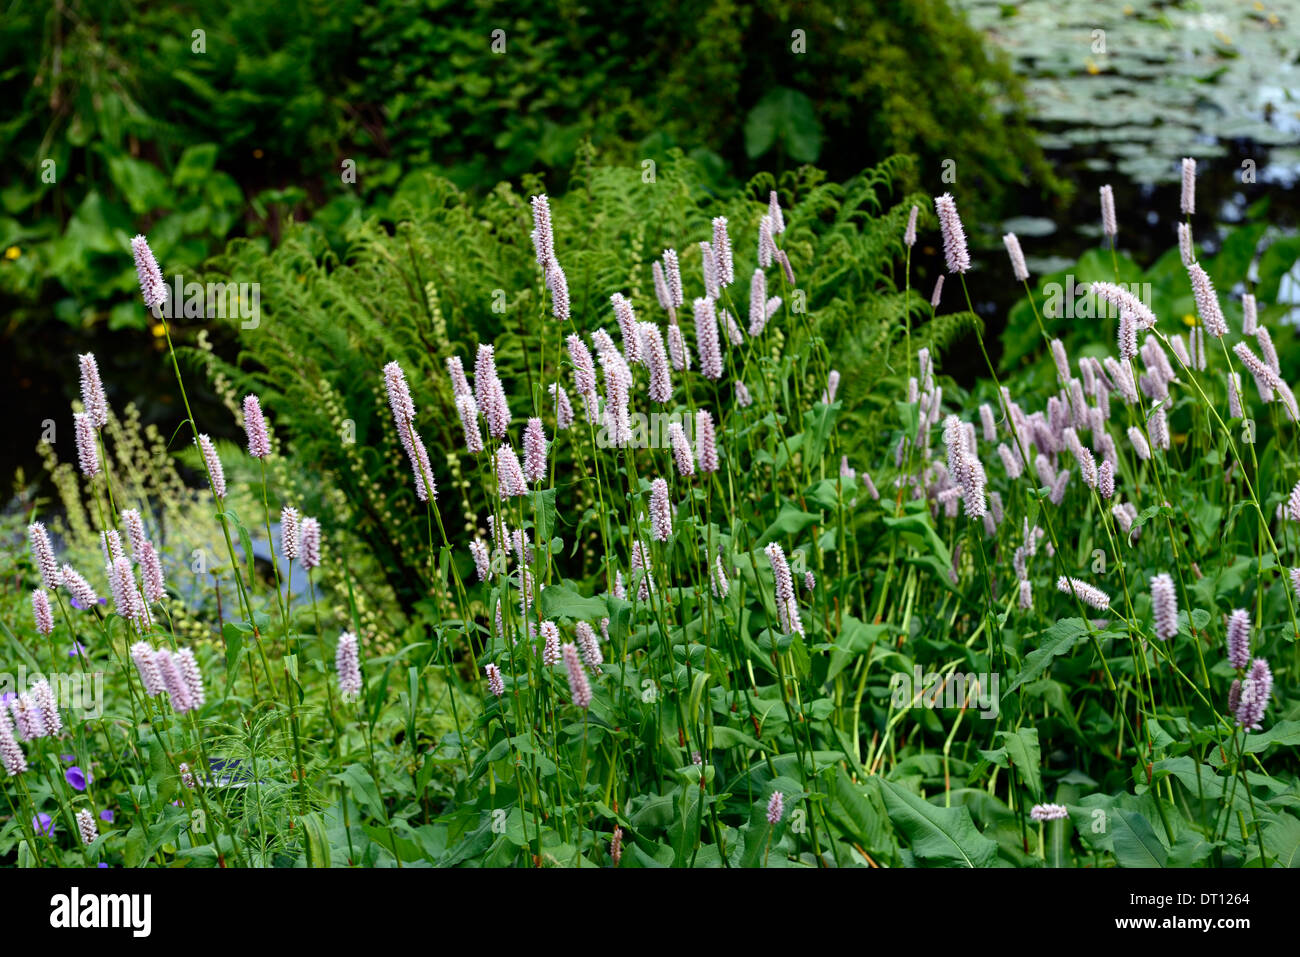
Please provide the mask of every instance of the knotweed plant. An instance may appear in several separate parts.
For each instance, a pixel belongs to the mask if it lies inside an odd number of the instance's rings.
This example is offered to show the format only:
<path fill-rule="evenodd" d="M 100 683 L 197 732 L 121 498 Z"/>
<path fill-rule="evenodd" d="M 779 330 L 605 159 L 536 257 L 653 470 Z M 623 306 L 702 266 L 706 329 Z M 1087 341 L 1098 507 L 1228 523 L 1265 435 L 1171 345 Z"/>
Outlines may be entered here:
<path fill-rule="evenodd" d="M 46 674 L 104 681 L 102 709 L 72 700 L 58 679 L 23 688 L 0 705 L 0 758 L 20 862 L 252 866 L 781 866 L 1283 864 L 1294 825 L 1291 722 L 1300 593 L 1296 418 L 1273 306 L 1224 298 L 1237 281 L 1193 248 L 1194 168 L 1184 169 L 1182 294 L 1196 306 L 1190 320 L 1164 315 L 1122 283 L 1114 196 L 1102 188 L 1102 227 L 1116 272 L 1088 289 L 1109 323 L 1064 323 L 1040 310 L 1021 240 L 1008 232 L 995 264 L 1028 297 L 1036 346 L 1011 375 L 993 365 L 965 283 L 983 264 L 969 242 L 956 195 L 883 201 L 888 169 L 851 184 L 862 208 L 829 226 L 834 195 L 798 176 L 698 206 L 646 207 L 622 240 L 573 197 L 499 195 L 503 257 L 526 278 L 505 290 L 504 320 L 472 317 L 440 255 L 414 226 L 403 258 L 422 277 L 343 301 L 362 316 L 330 343 L 366 366 L 349 404 L 291 330 L 267 323 L 294 359 L 224 381 L 225 419 L 196 420 L 163 305 L 169 286 L 144 236 L 131 243 L 145 305 L 157 320 L 184 417 L 162 457 L 192 471 L 186 527 L 128 464 L 141 439 L 117 419 L 94 355 L 76 357 L 81 400 L 65 417 L 78 463 L 59 474 L 79 492 L 59 527 L 33 514 L 22 540 L 19 646 Z M 971 333 L 989 377 L 969 392 L 943 375 L 943 355 L 961 329 Z M 295 423 L 328 414 L 344 468 L 317 468 Z M 848 307 L 835 291 L 852 257 L 876 258 L 878 286 Z M 833 348 L 849 319 L 876 330 L 872 363 Z M 217 545 L 196 572 L 191 523 Z M 408 328 L 396 300 L 415 292 L 418 311 Z M 303 293 L 289 283 L 281 290 L 287 317 Z M 936 279 L 929 305 L 911 287 Z"/>

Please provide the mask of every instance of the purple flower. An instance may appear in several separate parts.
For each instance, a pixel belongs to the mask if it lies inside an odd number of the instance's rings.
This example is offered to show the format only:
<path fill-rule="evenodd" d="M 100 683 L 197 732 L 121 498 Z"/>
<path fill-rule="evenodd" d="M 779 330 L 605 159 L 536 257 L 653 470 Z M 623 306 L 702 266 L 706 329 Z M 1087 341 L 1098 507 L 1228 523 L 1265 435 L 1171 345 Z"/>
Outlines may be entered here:
<path fill-rule="evenodd" d="M 48 837 L 52 836 L 55 826 L 52 817 L 45 813 L 38 813 L 32 820 L 32 826 L 34 830 Z"/>
<path fill-rule="evenodd" d="M 766 814 L 766 819 L 770 825 L 775 825 L 780 821 L 784 813 L 784 805 L 783 794 L 779 790 L 773 792 L 768 804 Z"/>
<path fill-rule="evenodd" d="M 133 253 L 143 300 L 149 310 L 156 310 L 166 301 L 168 290 L 160 268 L 145 236 L 137 234 L 131 241 Z"/>
<path fill-rule="evenodd" d="M 36 522 L 28 526 L 28 533 L 34 558 L 41 575 L 44 586 L 51 590 L 57 589 L 61 583 L 61 579 L 58 567 L 53 556 L 53 551 L 44 523 Z"/>
<path fill-rule="evenodd" d="M 243 399 L 244 426 L 247 434 L 248 450 L 251 457 L 262 458 L 269 456 L 271 449 L 268 429 L 260 405 L 260 399 L 254 394 L 250 394 Z"/>
<path fill-rule="evenodd" d="M 92 477 L 99 473 L 100 465 L 94 428 L 87 413 L 74 413 L 74 432 L 80 467 L 83 474 L 88 477 Z"/>
<path fill-rule="evenodd" d="M 114 822 L 114 813 L 110 808 L 105 810 L 101 811 L 99 815 L 100 819 L 110 824 Z"/>
<path fill-rule="evenodd" d="M 547 444 L 542 419 L 533 417 L 529 419 L 523 435 L 524 455 L 523 471 L 527 482 L 533 484 L 543 481 L 546 475 L 546 456 Z"/>
<path fill-rule="evenodd" d="M 75 641 L 73 647 L 69 650 L 68 655 L 70 657 L 76 657 L 88 655 L 88 650 L 84 644 L 79 641 Z"/>
<path fill-rule="evenodd" d="M 223 468 L 212 440 L 208 435 L 204 434 L 196 438 L 196 443 L 199 447 L 209 475 L 213 492 L 217 498 L 222 499 L 226 497 L 227 488 Z"/>
<path fill-rule="evenodd" d="M 68 784 L 77 791 L 83 791 L 86 789 L 87 781 L 86 775 L 79 767 L 74 765 L 65 770 L 65 778 Z"/>

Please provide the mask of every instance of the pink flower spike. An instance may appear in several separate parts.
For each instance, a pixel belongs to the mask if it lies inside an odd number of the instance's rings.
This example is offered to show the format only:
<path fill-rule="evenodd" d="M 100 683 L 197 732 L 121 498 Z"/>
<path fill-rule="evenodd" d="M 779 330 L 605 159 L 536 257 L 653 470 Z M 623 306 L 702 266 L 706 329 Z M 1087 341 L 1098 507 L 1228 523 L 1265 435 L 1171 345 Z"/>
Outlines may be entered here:
<path fill-rule="evenodd" d="M 243 399 L 244 426 L 247 435 L 249 455 L 255 458 L 264 458 L 270 455 L 271 449 L 268 429 L 260 405 L 260 401 L 256 395 L 250 394 Z"/>
<path fill-rule="evenodd" d="M 578 707 L 585 710 L 591 705 L 592 694 L 588 678 L 579 657 L 576 646 L 571 643 L 566 643 L 561 647 L 568 678 L 572 701 Z"/>
<path fill-rule="evenodd" d="M 150 310 L 156 312 L 167 300 L 168 290 L 160 268 L 145 236 L 137 234 L 131 241 L 133 254 L 143 301 Z"/>
<path fill-rule="evenodd" d="M 523 473 L 528 484 L 537 484 L 546 478 L 546 464 L 547 442 L 541 418 L 529 418 L 523 437 L 524 454 Z"/>
<path fill-rule="evenodd" d="M 108 422 L 108 405 L 94 353 L 79 354 L 83 410 L 87 415 L 93 427 L 97 429 L 105 427 Z"/>
<path fill-rule="evenodd" d="M 35 563 L 40 573 L 44 586 L 51 590 L 57 589 L 61 583 L 59 570 L 54 558 L 52 546 L 44 524 L 39 522 L 34 522 L 28 526 L 28 534 Z"/>
<path fill-rule="evenodd" d="M 309 517 L 302 520 L 301 529 L 301 566 L 308 571 L 320 565 L 321 533 L 320 526 L 317 519 Z"/>

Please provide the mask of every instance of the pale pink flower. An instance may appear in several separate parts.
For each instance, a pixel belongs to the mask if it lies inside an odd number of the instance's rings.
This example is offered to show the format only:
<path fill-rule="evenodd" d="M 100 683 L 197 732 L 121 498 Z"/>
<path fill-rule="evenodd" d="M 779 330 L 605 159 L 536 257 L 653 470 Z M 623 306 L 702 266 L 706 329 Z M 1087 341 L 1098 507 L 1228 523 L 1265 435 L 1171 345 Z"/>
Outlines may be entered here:
<path fill-rule="evenodd" d="M 773 189 L 769 194 L 768 218 L 770 219 L 772 231 L 774 235 L 779 234 L 785 231 L 785 224 L 782 210 L 779 201 L 778 193 Z"/>
<path fill-rule="evenodd" d="M 452 385 L 453 397 L 459 397 L 465 395 L 473 395 L 464 372 L 462 358 L 458 355 L 451 355 L 446 358 L 446 365 Z"/>
<path fill-rule="evenodd" d="M 145 611 L 135 581 L 130 561 L 125 557 L 119 557 L 110 564 L 107 569 L 110 586 L 116 611 L 121 617 L 142 626 L 145 619 Z"/>
<path fill-rule="evenodd" d="M 522 468 L 515 452 L 509 444 L 502 444 L 499 448 L 497 454 L 497 467 L 498 489 L 500 496 L 503 500 L 512 497 L 527 495 L 527 482 Z"/>
<path fill-rule="evenodd" d="M 641 349 L 640 329 L 631 302 L 620 293 L 616 293 L 609 297 L 620 329 L 623 343 L 623 349 L 626 359 L 630 363 L 644 362 Z"/>
<path fill-rule="evenodd" d="M 696 444 L 697 460 L 701 473 L 712 473 L 718 471 L 719 465 L 719 459 L 712 415 L 707 411 L 702 409 L 697 411 L 696 418 Z"/>
<path fill-rule="evenodd" d="M 1015 278 L 1017 282 L 1026 282 L 1029 277 L 1029 271 L 1017 236 L 1013 233 L 1008 233 L 1003 236 L 1003 241 L 1012 264 Z"/>
<path fill-rule="evenodd" d="M 145 236 L 137 234 L 131 241 L 133 254 L 143 301 L 150 310 L 155 312 L 166 302 L 168 291 L 163 275 Z"/>
<path fill-rule="evenodd" d="M 161 602 L 166 596 L 164 575 L 160 558 L 150 541 L 143 544 L 139 560 L 141 566 L 144 592 L 146 600 L 152 603 Z"/>
<path fill-rule="evenodd" d="M 1173 580 L 1167 573 L 1160 573 L 1150 579 L 1150 591 L 1156 636 L 1162 640 L 1167 640 L 1176 636 L 1178 629 L 1178 612 L 1176 591 Z"/>
<path fill-rule="evenodd" d="M 1111 185 L 1107 184 L 1100 187 L 1100 198 L 1103 229 L 1104 234 L 1114 239 L 1117 235 L 1118 230 L 1113 191 Z"/>
<path fill-rule="evenodd" d="M 54 622 L 47 591 L 40 589 L 36 589 L 31 592 L 31 601 L 36 631 L 43 636 L 47 636 L 53 632 Z"/>
<path fill-rule="evenodd" d="M 84 845 L 92 845 L 99 835 L 97 823 L 91 810 L 83 808 L 76 813 L 76 821 L 81 840 Z"/>
<path fill-rule="evenodd" d="M 669 352 L 673 369 L 680 372 L 689 371 L 691 367 L 690 353 L 686 346 L 684 338 L 680 328 L 675 322 L 668 326 L 667 340 Z"/>
<path fill-rule="evenodd" d="M 64 564 L 61 571 L 62 582 L 74 600 L 84 608 L 88 609 L 98 603 L 99 599 L 97 594 L 84 577 L 75 571 L 71 565 Z"/>
<path fill-rule="evenodd" d="M 1251 622 L 1249 613 L 1244 609 L 1236 609 L 1229 616 L 1226 627 L 1226 641 L 1229 664 L 1235 669 L 1243 670 L 1250 665 L 1250 642 Z"/>
<path fill-rule="evenodd" d="M 919 206 L 913 205 L 910 210 L 909 216 L 905 230 L 904 241 L 905 245 L 909 248 L 913 247 L 917 238 L 917 223 L 919 211 Z"/>
<path fill-rule="evenodd" d="M 304 569 L 310 570 L 319 566 L 321 558 L 321 532 L 318 520 L 311 517 L 303 519 L 301 525 L 301 564 Z"/>
<path fill-rule="evenodd" d="M 1200 317 L 1206 331 L 1216 338 L 1221 338 L 1229 331 L 1211 280 L 1199 263 L 1193 262 L 1187 267 Z"/>
<path fill-rule="evenodd" d="M 283 554 L 286 560 L 291 561 L 299 557 L 300 549 L 299 513 L 297 509 L 291 506 L 283 506 L 281 513 L 281 546 Z"/>
<path fill-rule="evenodd" d="M 1195 214 L 1195 187 L 1196 161 L 1192 158 L 1183 158 L 1181 164 L 1182 188 L 1181 192 L 1180 205 L 1181 212 L 1185 215 Z"/>
<path fill-rule="evenodd" d="M 735 282 L 731 243 L 727 229 L 727 219 L 723 217 L 714 217 L 712 221 L 713 236 L 712 247 L 718 272 L 718 282 L 721 287 L 727 287 Z"/>
<path fill-rule="evenodd" d="M 560 659 L 560 637 L 557 625 L 552 621 L 541 621 L 540 632 L 543 642 L 541 659 L 544 666 L 549 667 L 554 666 Z"/>
<path fill-rule="evenodd" d="M 462 426 L 465 444 L 468 452 L 476 455 L 484 450 L 483 438 L 478 423 L 478 411 L 477 404 L 472 394 L 460 394 L 455 399 L 455 403 Z"/>
<path fill-rule="evenodd" d="M 649 512 L 653 539 L 662 542 L 669 540 L 672 535 L 673 517 L 667 482 L 662 478 L 655 478 L 651 484 Z"/>
<path fill-rule="evenodd" d="M 965 233 L 953 197 L 948 192 L 934 200 L 942 234 L 946 262 L 949 273 L 964 273 L 971 268 Z"/>
<path fill-rule="evenodd" d="M 668 356 L 662 335 L 656 323 L 641 323 L 641 337 L 642 353 L 650 374 L 648 394 L 651 401 L 662 403 L 670 402 L 672 395 L 672 383 Z"/>
<path fill-rule="evenodd" d="M 703 277 L 706 293 L 706 297 L 712 300 L 716 300 L 720 293 L 718 278 L 718 271 L 715 254 L 709 242 L 700 242 L 701 258 Z"/>
<path fill-rule="evenodd" d="M 93 353 L 79 355 L 80 378 L 83 408 L 91 423 L 96 429 L 105 427 L 108 422 L 108 404 L 98 369 L 96 359 Z"/>
<path fill-rule="evenodd" d="M 575 645 L 571 643 L 565 643 L 562 647 L 562 653 L 564 660 L 573 704 L 582 709 L 587 709 L 590 705 L 592 698 L 592 694 L 588 678 L 579 657 L 578 651 Z"/>
<path fill-rule="evenodd" d="M 766 324 L 767 318 L 766 304 L 767 300 L 765 275 L 762 269 L 755 269 L 751 281 L 749 314 L 750 318 L 748 332 L 751 337 L 755 337 L 761 334 Z"/>
<path fill-rule="evenodd" d="M 778 790 L 774 791 L 769 800 L 766 813 L 766 819 L 770 825 L 776 825 L 782 819 L 784 812 L 784 801 L 782 792 Z"/>
<path fill-rule="evenodd" d="M 269 434 L 259 399 L 256 395 L 250 394 L 244 398 L 243 403 L 244 426 L 247 435 L 248 449 L 250 456 L 257 458 L 264 458 L 270 455 L 271 449 Z"/>
<path fill-rule="evenodd" d="M 342 700 L 346 702 L 356 700 L 362 693 L 364 686 L 360 668 L 359 642 L 357 636 L 351 632 L 343 632 L 339 638 L 336 650 L 336 669 L 339 690 Z"/>
<path fill-rule="evenodd" d="M 673 457 L 679 474 L 684 477 L 691 477 L 694 473 L 694 455 L 684 429 L 679 422 L 671 422 L 668 427 L 668 434 L 672 448 Z"/>
<path fill-rule="evenodd" d="M 100 473 L 100 462 L 96 440 L 96 433 L 88 415 L 84 413 L 74 413 L 74 434 L 80 467 L 84 476 L 92 477 Z"/>
<path fill-rule="evenodd" d="M 664 272 L 671 304 L 675 308 L 681 308 L 684 303 L 684 298 L 678 256 L 675 249 L 669 248 L 663 251 Z"/>
<path fill-rule="evenodd" d="M 155 696 L 166 690 L 165 685 L 151 646 L 146 641 L 139 641 L 132 645 L 130 652 L 132 659 L 136 666 L 146 696 Z"/>
<path fill-rule="evenodd" d="M 205 434 L 200 434 L 195 442 L 199 447 L 209 475 L 212 489 L 215 496 L 219 499 L 225 499 L 227 490 L 224 471 L 214 445 L 209 436 Z"/>
<path fill-rule="evenodd" d="M 705 377 L 716 381 L 723 377 L 723 362 L 717 320 L 713 300 L 709 298 L 696 298 L 693 305 L 697 348 L 700 362 L 701 372 Z"/>
<path fill-rule="evenodd" d="M 496 370 L 493 345 L 480 344 L 477 353 L 474 385 L 476 402 L 487 424 L 489 434 L 494 438 L 500 439 L 504 437 L 509 428 L 510 414 L 505 392 Z"/>
<path fill-rule="evenodd" d="M 34 561 L 40 573 L 44 586 L 51 590 L 56 590 L 61 582 L 58 567 L 55 561 L 52 546 L 44 524 L 40 522 L 34 522 L 28 526 L 28 534 Z"/>
<path fill-rule="evenodd" d="M 1084 603 L 1099 610 L 1106 610 L 1110 604 L 1110 598 L 1099 589 L 1078 579 L 1060 576 L 1057 581 L 1057 587 L 1061 592 L 1074 595 Z"/>
<path fill-rule="evenodd" d="M 532 484 L 544 481 L 546 474 L 547 441 L 541 419 L 534 417 L 528 420 L 523 436 L 524 456 L 523 471 L 527 483 Z"/>
<path fill-rule="evenodd" d="M 504 693 L 504 682 L 499 667 L 492 663 L 487 663 L 484 667 L 484 671 L 488 684 L 489 692 L 498 698 L 502 697 Z"/>
<path fill-rule="evenodd" d="M 937 310 L 940 304 L 945 275 L 941 273 L 937 278 L 930 299 L 930 303 L 933 310 Z"/>

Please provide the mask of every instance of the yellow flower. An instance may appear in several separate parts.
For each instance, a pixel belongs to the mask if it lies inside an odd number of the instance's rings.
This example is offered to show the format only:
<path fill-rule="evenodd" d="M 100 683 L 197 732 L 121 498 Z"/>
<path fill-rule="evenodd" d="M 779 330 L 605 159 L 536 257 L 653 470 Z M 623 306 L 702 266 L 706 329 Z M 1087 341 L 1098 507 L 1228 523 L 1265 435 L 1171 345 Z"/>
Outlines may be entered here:
<path fill-rule="evenodd" d="M 7 260 L 16 260 L 21 254 L 21 249 L 16 245 L 12 245 L 6 249 L 4 255 Z"/>
<path fill-rule="evenodd" d="M 166 328 L 164 323 L 156 323 L 151 327 L 151 331 L 155 338 L 161 339 L 166 333 Z"/>
<path fill-rule="evenodd" d="M 1091 57 L 1084 58 L 1087 72 L 1091 75 L 1096 75 L 1101 72 L 1100 67 L 1093 61 Z"/>
<path fill-rule="evenodd" d="M 1181 318 L 1184 324 L 1189 327 L 1195 327 L 1197 323 L 1195 317 L 1191 314 L 1186 314 Z"/>

